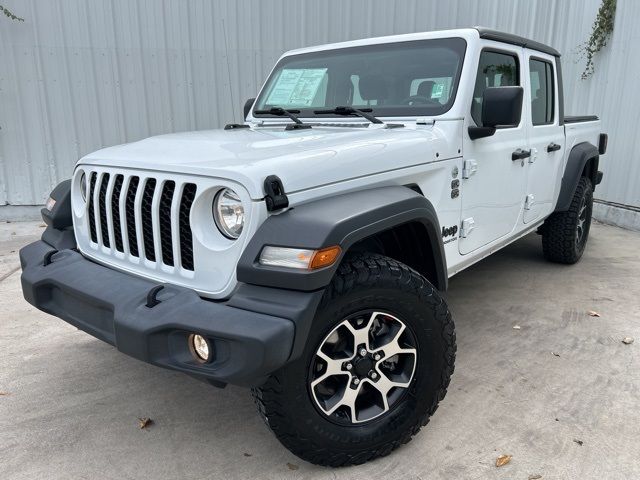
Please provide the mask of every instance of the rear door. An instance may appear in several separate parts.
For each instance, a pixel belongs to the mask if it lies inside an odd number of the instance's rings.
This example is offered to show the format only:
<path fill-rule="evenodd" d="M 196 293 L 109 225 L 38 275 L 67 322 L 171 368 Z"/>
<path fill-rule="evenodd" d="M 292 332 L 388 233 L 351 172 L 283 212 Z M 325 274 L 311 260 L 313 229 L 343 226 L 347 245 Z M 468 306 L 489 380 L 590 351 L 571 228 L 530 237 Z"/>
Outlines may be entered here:
<path fill-rule="evenodd" d="M 526 117 L 529 109 L 524 102 L 520 124 L 516 127 L 498 128 L 493 136 L 472 140 L 467 137 L 464 144 L 465 158 L 461 193 L 462 199 L 462 225 L 459 243 L 459 252 L 464 255 L 469 253 L 511 233 L 522 226 L 520 218 L 526 186 L 526 160 L 512 160 L 512 153 L 519 149 L 528 150 Z M 480 54 L 471 108 L 471 119 L 477 126 L 481 126 L 482 94 L 487 87 L 511 86 L 524 85 L 523 78 L 524 49 L 516 46 L 502 45 L 498 48 L 484 48 Z"/>
<path fill-rule="evenodd" d="M 525 100 L 531 106 L 525 120 L 529 134 L 531 155 L 528 159 L 527 172 L 527 185 L 523 219 L 526 224 L 544 217 L 553 210 L 555 193 L 561 182 L 565 142 L 564 129 L 559 120 L 557 73 L 555 67 L 555 57 L 536 51 L 525 49 L 527 74 L 530 84 L 525 90 Z"/>

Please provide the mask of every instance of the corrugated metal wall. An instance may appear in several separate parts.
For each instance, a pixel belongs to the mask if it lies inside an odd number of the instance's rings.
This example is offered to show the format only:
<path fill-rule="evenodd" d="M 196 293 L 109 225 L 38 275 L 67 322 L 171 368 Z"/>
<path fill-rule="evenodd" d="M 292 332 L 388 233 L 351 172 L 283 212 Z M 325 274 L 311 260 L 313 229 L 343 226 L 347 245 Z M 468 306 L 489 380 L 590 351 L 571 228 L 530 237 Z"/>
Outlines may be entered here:
<path fill-rule="evenodd" d="M 636 21 L 640 16 L 640 1 L 619 0 L 614 37 L 596 60 L 596 74 L 587 81 L 579 80 L 584 63 L 577 58 L 576 47 L 587 38 L 601 0 L 465 0 L 453 1 L 403 0 L 134 0 L 3 0 L 3 4 L 25 19 L 23 23 L 0 18 L 0 204 L 25 205 L 42 204 L 51 188 L 60 180 L 69 176 L 78 157 L 99 148 L 166 132 L 210 128 L 241 119 L 241 104 L 253 95 L 277 57 L 285 50 L 310 45 L 374 36 L 476 25 L 483 25 L 530 37 L 552 45 L 563 52 L 567 113 L 598 113 L 611 137 L 605 179 L 596 196 L 612 202 L 640 207 L 640 176 L 638 126 L 640 115 L 640 33 Z"/>

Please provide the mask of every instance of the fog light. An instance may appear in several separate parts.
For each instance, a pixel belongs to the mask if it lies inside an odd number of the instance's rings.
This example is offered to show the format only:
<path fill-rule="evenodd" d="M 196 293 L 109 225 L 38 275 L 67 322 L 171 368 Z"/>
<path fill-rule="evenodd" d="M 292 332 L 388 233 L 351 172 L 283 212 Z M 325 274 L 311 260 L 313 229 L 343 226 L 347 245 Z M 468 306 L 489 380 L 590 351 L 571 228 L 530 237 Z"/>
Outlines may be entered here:
<path fill-rule="evenodd" d="M 212 348 L 208 340 L 204 337 L 198 334 L 191 334 L 189 337 L 189 344 L 190 350 L 193 356 L 201 363 L 205 363 L 210 361 L 212 352 Z"/>

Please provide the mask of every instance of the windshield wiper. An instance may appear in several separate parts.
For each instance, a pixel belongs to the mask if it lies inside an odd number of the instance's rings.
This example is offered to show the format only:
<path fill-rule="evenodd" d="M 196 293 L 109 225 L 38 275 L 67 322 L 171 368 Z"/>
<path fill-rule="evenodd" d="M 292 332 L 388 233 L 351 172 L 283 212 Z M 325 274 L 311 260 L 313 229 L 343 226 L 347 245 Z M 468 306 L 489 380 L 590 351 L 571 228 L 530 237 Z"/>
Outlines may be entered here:
<path fill-rule="evenodd" d="M 393 128 L 404 127 L 404 124 L 392 124 L 386 123 L 374 116 L 367 112 L 372 112 L 372 108 L 367 108 L 359 109 L 348 106 L 338 106 L 334 108 L 326 110 L 314 110 L 314 114 L 326 114 L 349 115 L 356 115 L 366 119 L 373 124 L 380 124 L 385 125 L 386 128 Z"/>
<path fill-rule="evenodd" d="M 306 124 L 301 121 L 295 114 L 300 112 L 300 110 L 291 109 L 287 110 L 280 107 L 274 107 L 264 110 L 254 110 L 254 114 L 268 114 L 278 116 L 285 116 L 291 119 L 295 124 L 288 124 L 285 128 L 286 130 L 299 129 L 303 129 L 312 128 L 311 125 Z"/>
<path fill-rule="evenodd" d="M 375 124 L 384 124 L 384 122 L 372 115 L 366 112 L 372 112 L 372 108 L 361 109 L 357 109 L 352 107 L 346 106 L 338 106 L 334 108 L 326 110 L 314 110 L 314 114 L 326 114 L 349 115 L 356 115 L 362 117 Z"/>

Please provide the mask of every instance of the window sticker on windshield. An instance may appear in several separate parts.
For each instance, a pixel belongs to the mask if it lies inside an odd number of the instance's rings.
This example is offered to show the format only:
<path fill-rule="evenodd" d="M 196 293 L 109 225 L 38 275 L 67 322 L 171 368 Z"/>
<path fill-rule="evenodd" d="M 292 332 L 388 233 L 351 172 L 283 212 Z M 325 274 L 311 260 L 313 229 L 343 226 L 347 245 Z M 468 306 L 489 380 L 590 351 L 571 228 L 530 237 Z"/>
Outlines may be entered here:
<path fill-rule="evenodd" d="M 431 96 L 432 99 L 438 99 L 442 97 L 444 92 L 444 84 L 442 83 L 439 83 L 435 84 L 432 91 Z"/>
<path fill-rule="evenodd" d="M 266 102 L 268 105 L 283 106 L 310 106 L 314 99 L 328 68 L 320 68 L 318 69 L 283 69 Z"/>

